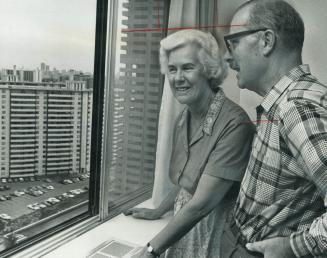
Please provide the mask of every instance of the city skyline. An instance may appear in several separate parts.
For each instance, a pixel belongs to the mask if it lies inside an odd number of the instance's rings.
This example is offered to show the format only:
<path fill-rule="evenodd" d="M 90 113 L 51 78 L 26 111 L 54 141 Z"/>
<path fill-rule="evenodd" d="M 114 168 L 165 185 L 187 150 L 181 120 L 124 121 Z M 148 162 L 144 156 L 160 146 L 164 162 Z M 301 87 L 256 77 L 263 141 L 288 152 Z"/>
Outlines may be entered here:
<path fill-rule="evenodd" d="M 12 0 L 10 1 L 2 1 L 0 12 L 0 47 L 2 54 L 0 61 L 0 67 L 11 67 L 16 64 L 24 64 L 24 68 L 33 68 L 38 66 L 43 60 L 59 70 L 65 70 L 74 69 L 93 73 L 95 30 L 96 0 L 87 0 L 83 1 L 75 0 L 68 1 L 60 0 L 34 0 L 26 1 Z"/>
<path fill-rule="evenodd" d="M 40 61 L 39 64 L 34 67 L 28 67 L 23 64 L 15 64 L 8 66 L 0 66 L 0 70 L 3 69 L 13 69 L 13 68 L 25 70 L 32 70 L 41 69 L 42 65 L 43 64 L 44 64 L 49 67 L 49 71 L 53 71 L 55 70 L 60 72 L 64 71 L 68 72 L 71 71 L 80 72 L 93 75 L 93 71 L 86 71 L 79 69 L 74 69 L 73 67 L 69 68 L 60 68 L 53 66 L 47 62 L 45 61 Z"/>

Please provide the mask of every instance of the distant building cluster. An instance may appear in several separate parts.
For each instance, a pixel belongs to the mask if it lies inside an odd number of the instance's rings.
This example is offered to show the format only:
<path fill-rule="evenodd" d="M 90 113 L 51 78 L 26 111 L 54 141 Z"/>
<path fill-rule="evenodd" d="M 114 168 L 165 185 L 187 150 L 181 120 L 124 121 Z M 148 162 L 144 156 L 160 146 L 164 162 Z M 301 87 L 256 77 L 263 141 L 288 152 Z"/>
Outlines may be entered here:
<path fill-rule="evenodd" d="M 0 76 L 0 159 L 0 178 L 22 177 L 29 176 L 43 176 L 63 174 L 89 172 L 90 166 L 90 151 L 93 81 L 92 75 L 74 71 L 50 71 L 49 66 L 42 63 L 40 69 L 32 70 L 17 69 L 14 65 L 13 69 L 2 69 Z"/>
<path fill-rule="evenodd" d="M 65 69 L 60 71 L 55 68 L 52 70 L 50 70 L 50 66 L 45 64 L 46 63 L 41 63 L 40 67 L 33 70 L 26 69 L 22 68 L 18 68 L 15 66 L 11 69 L 2 69 L 0 73 L 0 81 L 5 82 L 47 82 L 60 83 L 60 82 L 64 83 L 68 81 L 81 81 L 85 82 L 87 89 L 92 89 L 93 83 L 93 78 L 92 74 L 88 73 L 83 73 L 82 71 L 70 70 L 66 71 Z"/>

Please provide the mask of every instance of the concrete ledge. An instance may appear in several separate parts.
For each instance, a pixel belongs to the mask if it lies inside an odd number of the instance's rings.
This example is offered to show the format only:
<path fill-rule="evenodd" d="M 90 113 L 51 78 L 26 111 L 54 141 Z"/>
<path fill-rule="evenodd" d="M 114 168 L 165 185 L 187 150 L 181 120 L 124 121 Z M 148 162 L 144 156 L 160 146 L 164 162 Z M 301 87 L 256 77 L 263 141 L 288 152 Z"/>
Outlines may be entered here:
<path fill-rule="evenodd" d="M 78 237 L 66 243 L 55 250 L 43 256 L 45 258 L 85 258 L 89 253 L 92 250 L 102 243 L 111 238 L 119 239 L 141 245 L 145 245 L 152 238 L 168 223 L 170 216 L 166 216 L 159 220 L 154 221 L 138 220 L 122 214 L 98 226 Z M 137 206 L 153 208 L 151 199 Z"/>

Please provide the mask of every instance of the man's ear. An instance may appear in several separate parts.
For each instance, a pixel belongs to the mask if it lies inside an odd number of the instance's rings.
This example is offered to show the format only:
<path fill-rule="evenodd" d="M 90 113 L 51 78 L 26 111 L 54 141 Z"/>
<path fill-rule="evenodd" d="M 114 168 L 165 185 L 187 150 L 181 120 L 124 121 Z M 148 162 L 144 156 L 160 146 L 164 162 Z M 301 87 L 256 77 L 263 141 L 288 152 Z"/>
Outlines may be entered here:
<path fill-rule="evenodd" d="M 266 56 L 270 55 L 274 48 L 276 43 L 276 35 L 274 31 L 269 29 L 263 32 L 264 34 L 262 38 L 263 44 L 263 52 L 264 56 Z"/>

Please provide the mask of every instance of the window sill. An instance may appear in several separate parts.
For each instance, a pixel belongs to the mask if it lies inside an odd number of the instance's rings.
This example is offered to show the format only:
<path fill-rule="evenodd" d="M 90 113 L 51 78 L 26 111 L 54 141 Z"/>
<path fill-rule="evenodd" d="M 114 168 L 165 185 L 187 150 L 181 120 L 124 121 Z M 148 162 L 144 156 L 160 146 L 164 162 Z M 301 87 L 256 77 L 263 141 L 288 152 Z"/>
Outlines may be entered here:
<path fill-rule="evenodd" d="M 138 220 L 131 217 L 121 214 L 108 221 L 103 223 L 61 246 L 53 251 L 41 257 L 44 258 L 55 258 L 59 257 L 66 258 L 85 258 L 90 252 L 92 250 L 102 243 L 111 238 L 114 238 L 141 245 L 145 245 L 152 238 L 169 222 L 169 215 L 159 220 L 153 221 Z M 153 207 L 151 199 L 139 205 L 143 207 Z"/>

